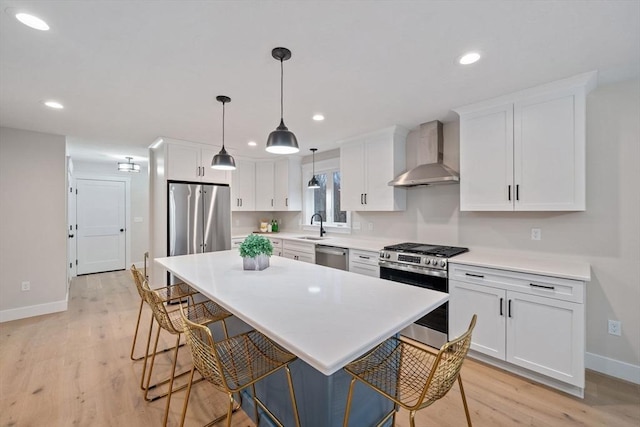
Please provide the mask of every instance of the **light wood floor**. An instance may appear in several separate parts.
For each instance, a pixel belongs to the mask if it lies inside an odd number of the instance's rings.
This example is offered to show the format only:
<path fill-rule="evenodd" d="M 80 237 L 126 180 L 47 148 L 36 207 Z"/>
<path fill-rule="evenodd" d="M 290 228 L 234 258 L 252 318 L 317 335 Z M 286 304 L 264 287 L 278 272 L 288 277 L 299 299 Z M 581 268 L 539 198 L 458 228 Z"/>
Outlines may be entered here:
<path fill-rule="evenodd" d="M 14 321 L 0 324 L 0 426 L 160 426 L 165 401 L 145 402 L 138 384 L 142 362 L 131 362 L 129 353 L 139 302 L 129 271 L 123 271 L 78 277 L 72 284 L 68 312 Z M 588 371 L 586 396 L 583 401 L 475 361 L 467 359 L 462 372 L 468 401 L 474 426 L 640 426 L 640 387 Z M 186 425 L 202 425 L 226 410 L 226 398 L 206 383 L 194 385 Z M 457 384 L 446 397 L 417 415 L 417 426 L 461 426 L 466 425 Z M 171 406 L 170 425 L 178 425 L 184 392 L 175 393 Z M 253 422 L 241 411 L 234 416 L 234 427 L 254 426 Z M 181 353 L 179 369 L 188 369 L 191 357 L 185 347 Z M 166 373 L 170 367 L 170 359 L 163 355 L 157 366 Z M 400 412 L 397 423 L 399 427 L 408 427 L 408 413 Z M 145 333 L 150 313 L 146 307 L 143 314 Z M 173 337 L 168 335 L 165 344 L 173 343 Z"/>

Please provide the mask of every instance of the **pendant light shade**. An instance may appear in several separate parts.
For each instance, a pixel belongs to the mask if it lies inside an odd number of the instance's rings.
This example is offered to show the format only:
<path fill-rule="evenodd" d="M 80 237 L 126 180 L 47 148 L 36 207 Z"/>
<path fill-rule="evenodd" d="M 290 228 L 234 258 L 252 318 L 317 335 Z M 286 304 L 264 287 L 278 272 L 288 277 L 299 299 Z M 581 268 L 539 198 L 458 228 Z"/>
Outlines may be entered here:
<path fill-rule="evenodd" d="M 213 157 L 211 164 L 211 168 L 221 170 L 235 170 L 236 168 L 235 162 L 232 156 L 228 154 L 225 148 L 224 143 L 224 139 L 225 131 L 224 133 L 225 111 L 225 103 L 232 101 L 229 97 L 220 95 L 216 97 L 216 100 L 222 103 L 223 110 L 222 121 L 222 148 L 220 152 Z"/>
<path fill-rule="evenodd" d="M 139 173 L 140 171 L 140 165 L 137 164 L 132 162 L 133 157 L 126 157 L 127 161 L 128 162 L 118 162 L 118 171 L 124 172 Z"/>
<path fill-rule="evenodd" d="M 313 160 L 312 167 L 313 169 L 312 174 L 313 174 L 311 179 L 308 183 L 308 187 L 309 189 L 313 189 L 320 188 L 320 185 L 315 175 L 315 153 L 317 150 L 317 148 L 311 148 L 310 151 L 312 151 L 313 155 Z"/>
<path fill-rule="evenodd" d="M 280 61 L 281 65 L 281 120 L 280 124 L 275 131 L 271 132 L 267 140 L 266 151 L 271 153 L 280 154 L 290 154 L 298 152 L 299 148 L 296 136 L 285 126 L 283 119 L 283 62 L 291 58 L 291 52 L 289 49 L 282 47 L 277 47 L 272 50 L 272 54 L 273 58 Z"/>

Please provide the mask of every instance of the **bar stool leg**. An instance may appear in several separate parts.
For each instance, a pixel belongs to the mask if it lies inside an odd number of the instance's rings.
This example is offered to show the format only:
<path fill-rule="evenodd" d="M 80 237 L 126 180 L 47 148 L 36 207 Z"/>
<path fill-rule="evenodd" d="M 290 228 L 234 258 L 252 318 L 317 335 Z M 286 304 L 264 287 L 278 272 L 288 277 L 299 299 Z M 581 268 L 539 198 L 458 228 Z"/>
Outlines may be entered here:
<path fill-rule="evenodd" d="M 138 357 L 134 357 L 134 351 L 137 339 L 139 328 L 144 301 L 143 301 L 141 297 L 137 321 L 134 335 L 131 349 L 130 358 L 131 360 L 136 361 L 140 360 L 144 358 L 144 356 Z"/>
<path fill-rule="evenodd" d="M 289 390 L 292 404 L 294 418 L 296 423 L 296 427 L 300 427 L 300 424 L 298 411 L 297 404 L 294 391 L 292 378 L 290 370 L 288 364 L 285 367 L 286 372 L 289 386 Z"/>
<path fill-rule="evenodd" d="M 163 426 L 167 425 L 169 409 L 173 390 L 173 384 L 175 376 L 175 371 L 176 367 L 179 348 L 180 334 L 177 335 L 175 347 L 174 358 L 172 366 L 172 370 L 170 378 L 166 404 L 165 407 L 165 411 L 163 421 Z"/>
<path fill-rule="evenodd" d="M 350 383 L 346 407 L 345 410 L 345 415 L 343 423 L 343 427 L 348 427 L 348 423 L 352 398 L 353 390 L 356 379 L 357 378 L 353 377 Z"/>
<path fill-rule="evenodd" d="M 191 370 L 187 389 L 185 399 L 183 406 L 182 416 L 181 418 L 180 427 L 183 427 L 184 425 L 188 403 L 190 395 L 193 379 L 195 371 L 195 365 L 194 365 Z"/>
<path fill-rule="evenodd" d="M 468 427 L 472 427 L 470 416 L 466 399 L 462 382 L 460 373 L 459 375 L 458 373 L 458 382 L 461 394 L 467 420 Z"/>

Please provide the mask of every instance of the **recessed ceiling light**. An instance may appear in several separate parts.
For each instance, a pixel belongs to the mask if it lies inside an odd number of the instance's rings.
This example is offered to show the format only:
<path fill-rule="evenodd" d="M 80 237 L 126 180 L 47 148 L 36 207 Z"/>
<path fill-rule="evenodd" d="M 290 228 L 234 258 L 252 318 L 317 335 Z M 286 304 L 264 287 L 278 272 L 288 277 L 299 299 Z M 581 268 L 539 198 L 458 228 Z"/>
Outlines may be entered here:
<path fill-rule="evenodd" d="M 248 145 L 253 147 L 257 146 L 257 143 L 254 141 L 250 141 L 249 140 Z"/>
<path fill-rule="evenodd" d="M 37 30 L 46 31 L 50 28 L 46 22 L 36 16 L 21 12 L 14 15 L 17 19 L 25 25 Z"/>
<path fill-rule="evenodd" d="M 322 121 L 326 118 L 321 114 L 316 114 L 313 116 L 313 120 L 316 121 Z"/>
<path fill-rule="evenodd" d="M 43 102 L 45 106 L 55 109 L 63 109 L 64 107 L 62 104 L 56 101 L 51 100 L 49 101 L 45 101 Z"/>
<path fill-rule="evenodd" d="M 479 53 L 475 52 L 470 52 L 465 54 L 459 59 L 459 63 L 463 65 L 467 65 L 472 64 L 478 61 L 481 57 Z"/>

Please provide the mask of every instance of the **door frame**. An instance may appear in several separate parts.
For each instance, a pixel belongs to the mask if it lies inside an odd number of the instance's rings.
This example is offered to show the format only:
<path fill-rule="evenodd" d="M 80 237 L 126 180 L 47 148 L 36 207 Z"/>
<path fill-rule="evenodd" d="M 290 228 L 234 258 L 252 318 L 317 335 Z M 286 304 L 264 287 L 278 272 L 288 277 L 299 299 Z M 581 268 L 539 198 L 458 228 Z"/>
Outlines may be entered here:
<path fill-rule="evenodd" d="M 77 173 L 73 175 L 77 190 L 77 182 L 82 179 L 87 180 L 95 180 L 108 181 L 125 182 L 125 270 L 128 269 L 131 263 L 131 239 L 130 235 L 131 225 L 131 177 L 125 176 L 122 177 L 105 175 L 95 175 L 88 173 Z M 77 195 L 76 197 L 76 222 L 77 220 Z M 76 252 L 77 250 L 77 240 L 76 238 Z M 77 267 L 76 269 L 76 275 L 77 273 Z"/>

